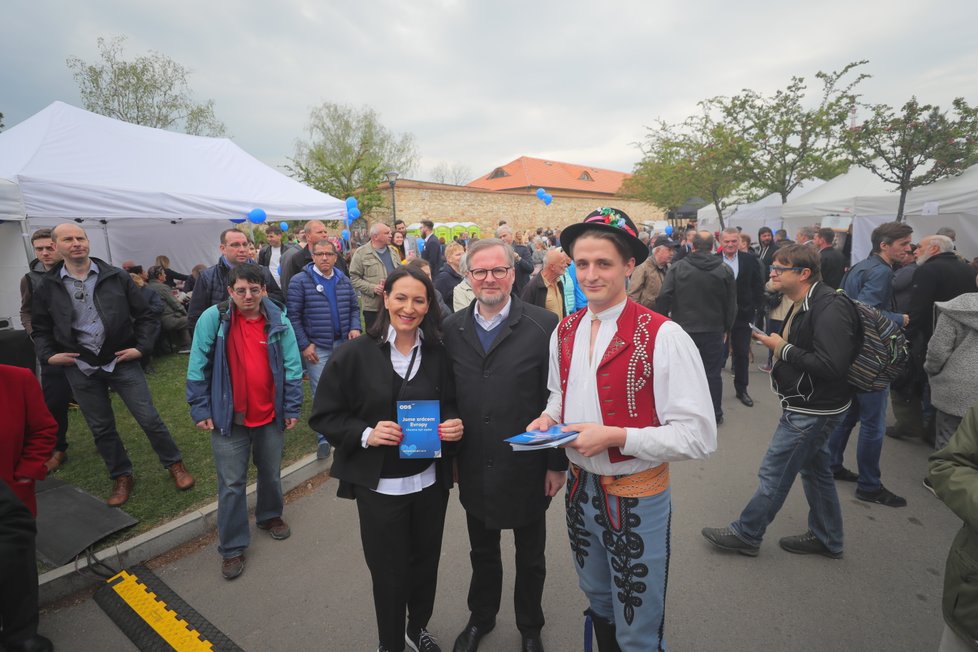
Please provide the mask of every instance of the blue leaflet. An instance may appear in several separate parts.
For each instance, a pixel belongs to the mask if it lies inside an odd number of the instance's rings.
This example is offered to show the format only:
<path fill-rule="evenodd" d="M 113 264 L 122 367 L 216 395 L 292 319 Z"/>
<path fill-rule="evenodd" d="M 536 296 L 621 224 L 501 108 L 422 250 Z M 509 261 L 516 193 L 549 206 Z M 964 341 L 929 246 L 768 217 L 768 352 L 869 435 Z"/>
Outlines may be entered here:
<path fill-rule="evenodd" d="M 404 459 L 429 458 L 441 458 L 441 443 L 438 433 L 438 426 L 440 422 L 440 405 L 438 400 L 419 400 L 417 401 L 397 401 L 397 407 L 398 423 L 402 429 L 404 436 L 399 446 L 400 457 Z"/>

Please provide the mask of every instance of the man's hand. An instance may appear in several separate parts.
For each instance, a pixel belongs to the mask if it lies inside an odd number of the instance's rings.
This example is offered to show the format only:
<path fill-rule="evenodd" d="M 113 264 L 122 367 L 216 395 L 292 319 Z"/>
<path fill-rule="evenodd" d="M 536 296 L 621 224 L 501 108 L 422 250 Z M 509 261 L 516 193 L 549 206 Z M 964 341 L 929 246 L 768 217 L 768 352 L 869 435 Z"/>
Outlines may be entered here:
<path fill-rule="evenodd" d="M 136 360 L 142 358 L 143 354 L 136 348 L 129 348 L 114 352 L 118 362 L 123 362 Z"/>
<path fill-rule="evenodd" d="M 768 348 L 773 351 L 785 341 L 779 334 L 775 333 L 769 335 L 752 332 L 752 337 Z"/>
<path fill-rule="evenodd" d="M 544 431 L 557 424 L 548 414 L 545 413 L 530 423 L 526 428 L 527 431 Z"/>
<path fill-rule="evenodd" d="M 403 437 L 402 431 L 400 427 L 396 422 L 388 421 L 380 421 L 372 430 L 367 440 L 368 446 L 389 446 L 398 445 L 401 441 Z"/>
<path fill-rule="evenodd" d="M 315 364 L 319 362 L 319 358 L 316 351 L 316 346 L 314 343 L 310 343 L 302 352 L 302 356 L 306 361 L 310 363 Z"/>
<path fill-rule="evenodd" d="M 624 428 L 604 425 L 595 423 L 580 423 L 578 424 L 569 424 L 564 427 L 563 431 L 575 431 L 579 433 L 576 439 L 563 445 L 568 448 L 572 448 L 585 457 L 591 457 L 613 446 L 622 447 L 625 443 L 626 436 Z"/>
<path fill-rule="evenodd" d="M 196 427 L 203 430 L 213 430 L 214 428 L 213 420 L 210 418 L 208 418 L 203 420 L 196 423 Z"/>
<path fill-rule="evenodd" d="M 378 296 L 382 296 L 384 292 L 384 284 L 385 283 L 381 282 L 375 285 L 373 289 L 375 295 Z"/>
<path fill-rule="evenodd" d="M 348 335 L 348 339 L 352 340 L 357 338 L 361 336 L 361 331 L 356 329 L 350 331 Z"/>
<path fill-rule="evenodd" d="M 285 430 L 291 430 L 296 426 L 298 422 L 298 418 L 285 418 L 284 421 L 285 426 Z"/>
<path fill-rule="evenodd" d="M 461 439 L 463 432 L 463 424 L 461 420 L 456 418 L 447 420 L 441 423 L 438 428 L 439 438 L 444 441 L 457 441 Z"/>
<path fill-rule="evenodd" d="M 72 366 L 76 364 L 76 360 L 80 354 L 76 353 L 62 352 L 64 353 L 58 353 L 50 357 L 47 362 L 49 365 L 60 366 Z"/>
<path fill-rule="evenodd" d="M 903 327 L 905 328 L 909 325 L 910 321 L 910 317 L 909 314 L 904 314 L 902 315 L 903 319 Z"/>
<path fill-rule="evenodd" d="M 545 485 L 545 495 L 549 497 L 554 497 L 564 485 L 566 480 L 566 472 L 562 471 L 553 471 L 549 470 L 546 472 Z"/>

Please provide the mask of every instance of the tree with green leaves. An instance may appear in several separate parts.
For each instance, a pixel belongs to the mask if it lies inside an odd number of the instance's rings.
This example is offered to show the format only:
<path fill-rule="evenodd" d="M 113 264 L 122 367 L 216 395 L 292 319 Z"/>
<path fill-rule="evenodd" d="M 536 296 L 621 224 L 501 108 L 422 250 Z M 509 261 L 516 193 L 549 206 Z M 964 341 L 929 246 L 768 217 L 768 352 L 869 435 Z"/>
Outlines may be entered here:
<path fill-rule="evenodd" d="M 656 126 L 647 128 L 647 139 L 638 145 L 644 156 L 636 166 L 632 176 L 624 183 L 623 192 L 627 195 L 672 211 L 676 210 L 691 197 L 703 197 L 715 206 L 722 229 L 724 225 L 723 212 L 727 199 L 740 185 L 737 175 L 737 153 L 742 146 L 734 132 L 724 123 L 714 119 L 707 104 L 701 103 L 702 114 L 691 116 L 681 123 L 673 125 L 660 120 Z"/>
<path fill-rule="evenodd" d="M 884 104 L 870 106 L 870 117 L 846 132 L 846 141 L 854 162 L 872 172 L 885 182 L 893 184 L 899 189 L 900 195 L 896 219 L 902 222 L 907 194 L 914 188 L 927 185 L 942 178 L 958 175 L 974 162 L 978 153 L 978 107 L 972 107 L 962 98 L 956 98 L 952 103 L 953 117 L 935 105 L 921 104 L 913 97 L 898 111 Z"/>
<path fill-rule="evenodd" d="M 850 108 L 856 100 L 855 87 L 870 75 L 861 73 L 852 78 L 850 74 L 867 61 L 848 63 L 841 71 L 829 73 L 819 72 L 816 76 L 822 83 L 821 97 L 813 104 L 807 103 L 807 86 L 803 77 L 793 77 L 789 85 L 768 97 L 749 88 L 732 97 L 717 97 L 707 101 L 708 106 L 721 112 L 726 123 L 739 140 L 736 152 L 737 177 L 742 184 L 747 199 L 752 200 L 777 192 L 784 203 L 791 192 L 806 180 L 818 178 L 829 179 L 843 172 L 848 167 L 847 152 L 842 134 Z"/>
<path fill-rule="evenodd" d="M 409 133 L 396 134 L 383 125 L 376 111 L 368 107 L 360 108 L 326 102 L 312 110 L 306 130 L 306 139 L 297 141 L 296 152 L 288 168 L 294 177 L 310 186 L 339 198 L 350 196 L 357 197 L 361 212 L 365 215 L 382 202 L 382 183 L 386 182 L 386 171 L 396 170 L 402 178 L 410 175 L 417 163 L 418 155 L 413 135 Z"/>
<path fill-rule="evenodd" d="M 98 38 L 100 62 L 88 63 L 77 57 L 67 58 L 67 65 L 76 80 L 85 108 L 89 111 L 135 124 L 205 136 L 226 136 L 225 125 L 215 117 L 213 99 L 200 103 L 195 100 L 188 84 L 190 70 L 157 51 L 129 60 L 124 58 L 123 49 L 126 37 L 118 36 L 109 40 Z"/>

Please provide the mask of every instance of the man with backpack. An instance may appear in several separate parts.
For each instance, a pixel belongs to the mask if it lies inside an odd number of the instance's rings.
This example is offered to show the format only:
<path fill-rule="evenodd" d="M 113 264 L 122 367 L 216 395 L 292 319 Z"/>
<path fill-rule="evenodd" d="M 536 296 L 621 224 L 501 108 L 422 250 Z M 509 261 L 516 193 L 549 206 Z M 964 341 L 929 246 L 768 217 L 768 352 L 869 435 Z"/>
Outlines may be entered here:
<path fill-rule="evenodd" d="M 852 404 L 853 388 L 846 382 L 848 370 L 859 348 L 859 318 L 851 302 L 821 282 L 818 251 L 811 247 L 793 244 L 777 249 L 770 270 L 772 286 L 791 300 L 792 305 L 779 332 L 768 335 L 755 331 L 754 338 L 774 352 L 771 386 L 779 396 L 783 412 L 759 471 L 759 486 L 738 519 L 725 528 L 704 528 L 702 534 L 715 547 L 751 556 L 757 556 L 766 529 L 783 505 L 796 477 L 800 472 L 809 506 L 809 529 L 803 534 L 782 538 L 779 543 L 784 550 L 798 554 L 818 554 L 835 559 L 842 558 L 843 530 L 841 509 L 832 475 L 826 440 Z"/>
<path fill-rule="evenodd" d="M 886 489 L 881 482 L 880 459 L 885 429 L 889 386 L 876 391 L 860 392 L 842 421 L 829 438 L 833 476 L 840 481 L 857 482 L 856 499 L 892 507 L 904 507 L 908 501 Z M 848 297 L 878 309 L 881 313 L 899 326 L 905 328 L 909 322 L 909 315 L 894 312 L 892 282 L 894 265 L 902 263 L 909 254 L 912 228 L 904 223 L 890 222 L 878 226 L 872 233 L 872 251 L 869 257 L 853 266 L 843 280 L 842 288 Z M 860 427 L 857 446 L 858 474 L 843 467 L 844 452 L 852 430 L 858 421 Z"/>

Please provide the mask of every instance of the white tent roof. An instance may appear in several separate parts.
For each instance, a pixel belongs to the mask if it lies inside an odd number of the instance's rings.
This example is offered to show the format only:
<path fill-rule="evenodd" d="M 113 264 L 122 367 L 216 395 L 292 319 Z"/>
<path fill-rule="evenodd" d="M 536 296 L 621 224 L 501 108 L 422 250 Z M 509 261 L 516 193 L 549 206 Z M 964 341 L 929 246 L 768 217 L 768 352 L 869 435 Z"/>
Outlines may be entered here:
<path fill-rule="evenodd" d="M 782 210 L 783 204 L 779 193 L 773 193 L 754 202 L 728 206 L 724 211 L 724 221 L 729 226 L 740 226 L 747 232 L 753 234 L 762 226 L 768 226 L 774 229 L 781 228 Z M 697 214 L 699 224 L 708 230 L 719 229 L 719 224 L 715 208 L 711 203 L 699 210 Z M 789 195 L 788 201 L 802 196 L 825 184 L 825 180 L 817 179 L 809 179 L 801 182 Z"/>
<path fill-rule="evenodd" d="M 253 208 L 263 208 L 271 220 L 303 220 L 341 217 L 345 210 L 344 202 L 308 187 L 268 167 L 226 139 L 199 137 L 139 126 L 95 114 L 56 101 L 37 114 L 0 134 L 0 219 L 51 218 L 89 218 L 158 217 L 189 219 L 243 217 Z"/>
<path fill-rule="evenodd" d="M 799 198 L 791 199 L 782 206 L 782 216 L 784 220 L 809 225 L 820 223 L 822 217 L 829 215 L 895 215 L 899 197 L 893 190 L 894 186 L 887 183 L 865 168 L 854 166 L 846 173 L 838 176 Z"/>

